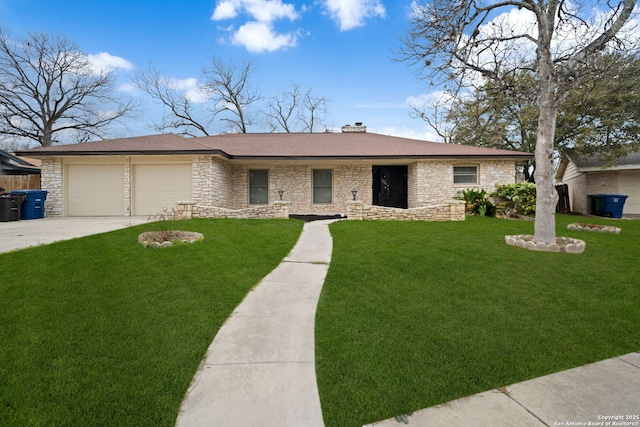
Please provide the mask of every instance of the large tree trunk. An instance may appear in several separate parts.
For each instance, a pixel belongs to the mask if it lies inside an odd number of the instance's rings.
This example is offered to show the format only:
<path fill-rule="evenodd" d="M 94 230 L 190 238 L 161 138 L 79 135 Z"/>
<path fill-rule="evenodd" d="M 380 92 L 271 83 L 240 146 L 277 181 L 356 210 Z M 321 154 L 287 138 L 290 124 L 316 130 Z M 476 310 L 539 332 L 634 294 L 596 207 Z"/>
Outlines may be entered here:
<path fill-rule="evenodd" d="M 543 90 L 539 100 L 540 108 L 535 155 L 536 165 L 535 173 L 536 191 L 536 211 L 534 240 L 537 242 L 552 243 L 556 242 L 555 221 L 555 210 L 558 197 L 554 182 L 554 174 L 553 155 L 557 110 L 554 93 L 551 82 L 547 81 L 549 86 Z"/>

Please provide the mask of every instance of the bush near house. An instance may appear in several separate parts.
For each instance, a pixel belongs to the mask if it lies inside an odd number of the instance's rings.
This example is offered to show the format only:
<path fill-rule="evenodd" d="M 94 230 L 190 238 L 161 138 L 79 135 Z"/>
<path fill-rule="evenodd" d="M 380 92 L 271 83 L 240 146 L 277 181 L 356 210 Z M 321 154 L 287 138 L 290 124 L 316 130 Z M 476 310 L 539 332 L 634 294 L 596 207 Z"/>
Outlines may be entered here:
<path fill-rule="evenodd" d="M 472 189 L 463 190 L 458 192 L 456 199 L 465 201 L 465 211 L 467 214 L 483 216 L 495 216 L 495 207 L 488 198 L 487 192 L 483 189 L 472 188 Z"/>
<path fill-rule="evenodd" d="M 530 215 L 534 215 L 536 210 L 536 187 L 534 183 L 526 182 L 503 185 L 498 186 L 496 191 L 490 195 L 497 200 L 496 206 L 498 211 L 508 217 L 513 214 Z"/>

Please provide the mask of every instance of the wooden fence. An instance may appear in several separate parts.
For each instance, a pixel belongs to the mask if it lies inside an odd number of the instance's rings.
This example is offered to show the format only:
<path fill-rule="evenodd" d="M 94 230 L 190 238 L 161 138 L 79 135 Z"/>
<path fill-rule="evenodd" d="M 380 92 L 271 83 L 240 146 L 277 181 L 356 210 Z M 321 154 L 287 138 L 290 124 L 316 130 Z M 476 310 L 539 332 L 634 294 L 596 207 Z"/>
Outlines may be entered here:
<path fill-rule="evenodd" d="M 0 192 L 10 192 L 15 190 L 30 189 L 34 189 L 38 190 L 41 189 L 41 182 L 39 174 L 31 174 L 27 175 L 0 175 Z"/>

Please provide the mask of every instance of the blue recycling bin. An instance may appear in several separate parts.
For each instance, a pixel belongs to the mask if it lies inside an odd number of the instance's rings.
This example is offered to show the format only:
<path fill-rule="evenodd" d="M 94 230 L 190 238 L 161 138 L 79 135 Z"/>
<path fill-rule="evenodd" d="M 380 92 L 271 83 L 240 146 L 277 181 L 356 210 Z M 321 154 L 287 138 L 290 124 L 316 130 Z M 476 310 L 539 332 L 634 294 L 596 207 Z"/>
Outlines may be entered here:
<path fill-rule="evenodd" d="M 624 204 L 628 196 L 619 194 L 598 194 L 592 196 L 594 201 L 592 213 L 596 215 L 615 218 L 622 218 Z"/>
<path fill-rule="evenodd" d="M 25 195 L 25 199 L 22 205 L 21 214 L 20 219 L 24 220 L 27 219 L 35 219 L 44 218 L 44 212 L 45 202 L 48 192 L 43 190 L 16 190 L 11 193 Z"/>

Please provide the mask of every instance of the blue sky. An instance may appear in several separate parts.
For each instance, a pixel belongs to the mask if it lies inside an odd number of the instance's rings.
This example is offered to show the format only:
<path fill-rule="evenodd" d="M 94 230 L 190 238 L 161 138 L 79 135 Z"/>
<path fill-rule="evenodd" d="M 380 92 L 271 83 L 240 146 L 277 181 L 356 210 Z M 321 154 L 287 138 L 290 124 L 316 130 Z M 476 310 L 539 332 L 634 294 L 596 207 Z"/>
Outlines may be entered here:
<path fill-rule="evenodd" d="M 182 81 L 200 77 L 202 68 L 207 66 L 213 56 L 230 60 L 249 57 L 254 61 L 256 72 L 252 80 L 264 97 L 274 96 L 292 81 L 329 100 L 326 124 L 330 129 L 339 129 L 341 125 L 363 122 L 371 132 L 433 140 L 437 137 L 423 120 L 410 118 L 408 100 L 422 95 L 427 84 L 417 81 L 409 64 L 392 61 L 393 51 L 400 46 L 399 38 L 405 34 L 412 1 L 358 0 L 311 0 L 307 2 L 282 0 L 192 0 L 187 2 L 160 0 L 148 1 L 0 0 L 0 25 L 14 37 L 22 37 L 31 31 L 63 34 L 75 41 L 85 54 L 118 68 L 121 91 L 132 91 L 131 77 L 151 63 L 169 77 Z M 147 99 L 144 114 L 122 136 L 155 133 L 147 123 L 159 119 L 160 109 Z M 253 126 L 250 131 L 268 131 L 267 126 Z"/>

